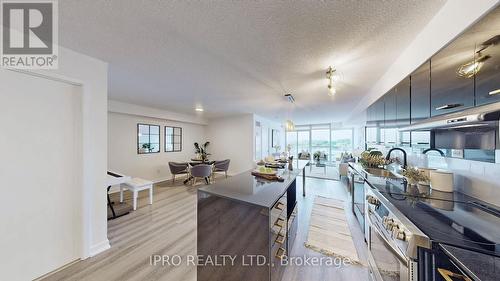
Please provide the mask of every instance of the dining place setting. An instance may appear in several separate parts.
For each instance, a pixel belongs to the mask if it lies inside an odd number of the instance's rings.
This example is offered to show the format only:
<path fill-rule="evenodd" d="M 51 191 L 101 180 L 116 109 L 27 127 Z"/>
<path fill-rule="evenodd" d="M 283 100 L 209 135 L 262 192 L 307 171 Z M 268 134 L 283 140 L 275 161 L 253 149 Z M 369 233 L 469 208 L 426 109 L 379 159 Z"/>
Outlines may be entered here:
<path fill-rule="evenodd" d="M 206 142 L 202 144 L 194 143 L 195 153 L 195 157 L 186 162 L 168 162 L 172 178 L 172 183 L 175 183 L 175 179 L 177 175 L 186 175 L 186 178 L 183 182 L 183 184 L 191 183 L 192 186 L 196 185 L 198 179 L 202 179 L 207 185 L 215 182 L 215 175 L 218 173 L 222 173 L 227 179 L 230 159 L 218 160 L 213 160 L 209 159 L 210 153 L 206 152 L 210 142 Z"/>

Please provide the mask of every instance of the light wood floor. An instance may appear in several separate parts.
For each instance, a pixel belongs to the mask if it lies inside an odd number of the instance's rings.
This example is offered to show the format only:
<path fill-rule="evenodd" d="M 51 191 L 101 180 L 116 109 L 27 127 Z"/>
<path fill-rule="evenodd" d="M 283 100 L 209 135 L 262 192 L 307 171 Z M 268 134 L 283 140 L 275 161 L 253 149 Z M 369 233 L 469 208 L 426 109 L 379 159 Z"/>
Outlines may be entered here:
<path fill-rule="evenodd" d="M 123 217 L 108 222 L 108 235 L 111 245 L 111 249 L 94 257 L 76 263 L 42 280 L 90 280 L 94 281 L 127 280 L 167 280 L 171 281 L 184 280 L 196 281 L 196 268 L 192 266 L 150 266 L 150 257 L 155 254 L 164 255 L 179 255 L 185 257 L 189 255 L 196 255 L 196 188 L 183 186 L 180 180 L 174 187 L 170 182 L 155 187 L 153 205 L 147 205 L 147 192 L 140 192 L 137 211 Z M 291 252 L 292 256 L 323 256 L 318 253 L 304 247 L 308 230 L 308 224 L 314 196 L 319 195 L 340 199 L 347 201 L 347 194 L 344 187 L 340 182 L 336 181 L 307 178 L 307 196 L 302 198 L 302 180 L 298 179 L 297 191 L 301 193 L 297 197 L 299 208 L 299 227 L 297 239 Z M 333 266 L 290 266 L 286 269 L 282 280 L 314 281 L 331 280 L 351 280 L 362 281 L 367 280 L 367 269 L 361 266 L 349 265 L 338 268 Z M 361 231 L 351 212 L 346 212 L 358 253 L 362 261 L 366 261 L 366 248 Z M 130 197 L 126 196 L 126 200 L 130 201 Z"/>

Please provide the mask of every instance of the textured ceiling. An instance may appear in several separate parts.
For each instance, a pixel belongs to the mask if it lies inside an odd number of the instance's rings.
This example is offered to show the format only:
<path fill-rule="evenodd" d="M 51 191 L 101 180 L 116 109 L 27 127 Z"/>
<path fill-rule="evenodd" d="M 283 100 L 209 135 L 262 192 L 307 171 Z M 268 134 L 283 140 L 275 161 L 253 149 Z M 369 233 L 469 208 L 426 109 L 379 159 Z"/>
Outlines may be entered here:
<path fill-rule="evenodd" d="M 254 113 L 270 118 L 283 119 L 290 115 L 296 123 L 315 123 L 343 121 L 358 102 L 416 35 L 444 4 L 445 0 L 400 1 L 207 1 L 66 0 L 59 1 L 60 45 L 109 62 L 109 95 L 111 99 L 180 112 L 194 114 L 194 106 L 201 105 L 205 110 L 204 115 L 209 118 L 240 113 Z M 338 94 L 332 98 L 327 95 L 325 72 L 328 65 L 334 65 L 339 71 Z M 285 91 L 293 93 L 296 103 L 293 110 L 282 96 Z"/>

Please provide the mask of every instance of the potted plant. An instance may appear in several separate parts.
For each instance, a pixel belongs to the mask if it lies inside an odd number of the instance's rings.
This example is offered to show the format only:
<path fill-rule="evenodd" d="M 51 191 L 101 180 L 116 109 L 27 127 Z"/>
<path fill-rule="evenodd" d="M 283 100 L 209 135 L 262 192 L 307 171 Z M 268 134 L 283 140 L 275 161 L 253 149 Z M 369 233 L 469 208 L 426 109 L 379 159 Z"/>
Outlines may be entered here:
<path fill-rule="evenodd" d="M 429 179 L 424 173 L 424 172 L 414 167 L 406 167 L 408 168 L 404 169 L 402 174 L 407 180 L 409 185 L 411 186 L 422 185 L 422 189 L 424 189 L 423 187 L 428 185 Z M 425 190 L 423 191 L 420 192 L 425 192 Z"/>
<path fill-rule="evenodd" d="M 195 152 L 199 158 L 201 160 L 204 162 L 208 160 L 208 156 L 211 154 L 207 152 L 207 147 L 209 146 L 210 142 L 206 141 L 203 145 L 199 145 L 196 141 L 194 144 L 195 150 Z"/>
<path fill-rule="evenodd" d="M 320 159 L 322 154 L 321 151 L 316 151 L 313 155 L 313 159 L 317 162 L 318 162 L 322 159 Z"/>
<path fill-rule="evenodd" d="M 386 164 L 386 160 L 383 156 L 379 151 L 372 151 L 368 150 L 361 153 L 361 157 L 359 161 L 364 168 L 382 168 Z"/>
<path fill-rule="evenodd" d="M 280 145 L 276 145 L 272 148 L 274 148 L 276 153 L 278 153 L 281 148 Z"/>
<path fill-rule="evenodd" d="M 141 151 L 142 153 L 151 152 L 152 150 L 151 144 L 149 143 L 144 143 L 142 146 Z"/>

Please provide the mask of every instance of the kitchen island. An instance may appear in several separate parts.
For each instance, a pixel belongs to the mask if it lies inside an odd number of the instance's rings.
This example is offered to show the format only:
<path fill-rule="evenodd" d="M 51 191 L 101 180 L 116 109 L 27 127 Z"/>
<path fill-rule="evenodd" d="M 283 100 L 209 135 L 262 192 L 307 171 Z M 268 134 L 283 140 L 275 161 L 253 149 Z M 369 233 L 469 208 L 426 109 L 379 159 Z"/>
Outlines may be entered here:
<path fill-rule="evenodd" d="M 285 258 L 294 241 L 298 226 L 296 196 L 296 178 L 309 161 L 296 160 L 292 162 L 293 170 L 287 168 L 278 170 L 278 174 L 283 178 L 284 182 L 270 181 L 254 177 L 250 170 L 211 185 L 203 187 L 198 190 L 197 217 L 197 253 L 198 257 L 197 280 L 280 280 L 284 269 L 281 260 Z"/>

